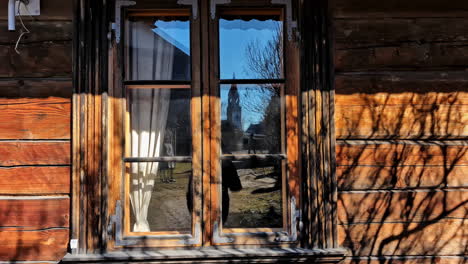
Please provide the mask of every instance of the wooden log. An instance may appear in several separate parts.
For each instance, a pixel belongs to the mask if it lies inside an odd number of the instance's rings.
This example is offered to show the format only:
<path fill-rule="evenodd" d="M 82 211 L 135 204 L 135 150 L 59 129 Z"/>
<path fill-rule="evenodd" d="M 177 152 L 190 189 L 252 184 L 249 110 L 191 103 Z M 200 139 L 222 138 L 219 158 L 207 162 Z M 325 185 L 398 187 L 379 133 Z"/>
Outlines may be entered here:
<path fill-rule="evenodd" d="M 49 97 L 51 98 L 38 98 L 0 99 L 0 119 L 3 121 L 0 124 L 0 139 L 70 139 L 71 103 L 69 99 Z"/>
<path fill-rule="evenodd" d="M 358 192 L 347 192 L 339 194 L 338 203 L 338 218 L 340 224 L 388 223 L 429 222 L 445 218 L 463 219 L 467 217 L 468 207 L 468 190 L 453 190 L 447 191 L 435 190 L 435 191 L 379 192 L 366 191 Z"/>
<path fill-rule="evenodd" d="M 468 36 L 465 29 L 468 27 L 468 21 L 464 18 L 418 18 L 414 19 L 396 18 L 391 19 L 371 18 L 372 19 L 365 18 L 363 19 L 339 19 L 334 21 L 333 26 L 335 34 L 335 41 L 341 47 L 361 47 L 367 45 L 378 45 L 399 44 L 403 42 L 429 43 L 430 42 L 457 42 L 468 41 Z"/>
<path fill-rule="evenodd" d="M 364 141 L 338 141 L 336 156 L 338 165 L 342 165 L 355 166 L 353 165 L 388 166 L 419 165 L 443 166 L 447 167 L 454 166 L 468 165 L 468 146 L 463 141 L 455 142 L 443 142 L 443 141 L 431 143 L 404 141 L 372 141 L 368 142 Z"/>
<path fill-rule="evenodd" d="M 405 104 L 395 105 L 391 104 L 377 105 L 372 105 L 371 101 L 368 105 L 336 105 L 335 117 L 336 131 L 336 137 L 339 139 L 423 139 L 427 138 L 450 139 L 468 138 L 468 105 L 448 104 Z M 370 96 L 365 96 L 367 99 L 377 101 L 386 99 L 375 99 Z M 383 95 L 384 98 L 389 96 Z"/>
<path fill-rule="evenodd" d="M 338 232 L 339 244 L 350 249 L 352 255 L 357 256 L 407 255 L 416 255 L 420 256 L 427 255 L 466 255 L 468 252 L 468 241 L 467 236 L 468 225 L 467 221 L 457 219 L 453 220 L 447 219 L 443 219 L 435 222 L 411 223 L 380 223 L 364 224 L 338 225 Z"/>
<path fill-rule="evenodd" d="M 71 79 L 56 80 L 52 79 L 26 79 L 11 80 L 0 80 L 0 98 L 4 99 L 9 98 L 46 98 L 50 97 L 69 98 L 71 99 L 73 91 Z"/>
<path fill-rule="evenodd" d="M 395 0 L 380 2 L 369 0 L 332 0 L 331 6 L 332 8 L 332 13 L 335 18 L 356 18 L 371 17 L 384 18 L 407 17 L 411 18 L 426 17 L 462 17 L 467 15 L 468 11 L 468 3 L 465 1 L 456 0 L 449 3 L 442 0 L 415 0 L 411 1 Z"/>
<path fill-rule="evenodd" d="M 25 141 L 23 142 L 0 142 L 0 166 L 38 165 L 70 165 L 71 161 L 70 152 L 70 142 L 33 142 Z"/>
<path fill-rule="evenodd" d="M 4 168 L 0 168 L 0 193 L 5 195 L 14 194 L 16 195 L 21 194 L 29 195 L 40 194 L 68 194 L 70 191 L 70 168 L 66 166 L 62 167 L 45 167 L 41 166 L 39 167 L 24 167 Z"/>
<path fill-rule="evenodd" d="M 66 253 L 67 249 L 69 234 L 69 230 L 66 228 L 62 228 L 58 229 L 34 230 L 28 230 L 22 229 L 18 230 L 10 229 L 0 229 L 0 261 L 27 261 L 32 260 L 49 261 L 57 261 L 63 258 Z"/>
<path fill-rule="evenodd" d="M 334 59 L 336 71 L 341 72 L 375 71 L 392 70 L 406 70 L 423 69 L 427 70 L 436 69 L 462 69 L 466 68 L 468 57 L 468 47 L 465 42 L 458 42 L 454 43 L 429 43 L 425 44 L 411 43 L 404 43 L 397 45 L 364 47 L 360 48 L 350 48 L 336 46 Z"/>
<path fill-rule="evenodd" d="M 0 66 L 0 77 L 71 77 L 72 73 L 72 48 L 71 41 L 63 41 L 61 42 L 45 42 L 25 44 L 19 45 L 20 54 L 17 54 L 14 50 L 14 45 L 0 45 L 0 55 L 5 58 Z"/>
<path fill-rule="evenodd" d="M 58 42 L 67 41 L 71 41 L 72 37 L 72 33 L 73 23 L 70 21 L 37 21 L 33 22 L 25 22 L 26 25 L 31 33 L 23 35 L 21 40 L 21 44 L 50 41 Z M 0 45 L 15 45 L 19 35 L 18 31 L 9 31 L 7 25 L 7 21 L 0 21 Z"/>
<path fill-rule="evenodd" d="M 437 188 L 447 188 L 468 187 L 468 181 L 466 178 L 466 165 L 458 166 L 443 166 L 439 165 L 433 166 L 430 165 L 386 166 L 349 165 L 351 166 L 337 166 L 336 170 L 338 181 L 338 189 L 343 191 L 352 190 L 392 189 Z"/>
<path fill-rule="evenodd" d="M 468 162 L 468 145 L 449 145 L 445 141 L 437 144 L 417 144 L 413 142 L 408 143 L 402 142 L 381 142 L 377 144 L 362 142 L 356 142 L 356 144 L 347 144 L 338 140 L 336 156 L 337 160 L 337 178 L 339 190 L 393 189 L 421 188 L 468 187 L 466 176 L 466 166 Z"/>
<path fill-rule="evenodd" d="M 458 138 L 466 136 L 468 132 L 468 115 L 465 110 L 468 103 L 468 78 L 465 72 L 398 72 L 382 74 L 358 74 L 336 75 L 336 114 L 337 138 L 407 138 L 432 137 Z"/>
<path fill-rule="evenodd" d="M 72 20 L 73 16 L 72 9 L 73 3 L 72 1 L 54 0 L 48 0 L 46 1 L 41 1 L 41 12 L 40 16 L 35 16 L 34 19 L 37 20 Z M 0 8 L 0 20 L 7 20 L 7 8 Z M 22 18 L 26 21 L 32 20 L 27 15 Z M 19 25 L 16 26 L 19 27 Z"/>
<path fill-rule="evenodd" d="M 423 104 L 468 104 L 468 76 L 466 72 L 434 71 L 431 72 L 414 71 L 410 72 L 398 72 L 367 74 L 337 74 L 335 80 L 336 100 L 336 104 L 340 105 L 344 105 L 348 104 L 348 100 L 352 100 L 350 104 L 366 104 L 373 101 L 360 99 L 363 95 L 373 96 L 377 96 L 375 104 L 383 104 L 388 101 L 377 100 L 384 95 L 388 95 L 387 97 L 392 99 L 391 104 L 402 104 L 419 102 Z M 353 98 L 358 100 L 353 102 Z"/>
<path fill-rule="evenodd" d="M 64 227 L 69 227 L 70 201 L 68 197 L 5 197 L 0 197 L 0 210 L 2 213 L 0 216 L 0 225 L 3 227 L 7 227 L 12 226 L 38 229 Z"/>
<path fill-rule="evenodd" d="M 340 263 L 345 264 L 435 264 L 433 263 L 442 264 L 466 264 L 466 256 L 434 256 L 429 255 L 425 256 L 387 256 L 365 257 L 358 257 L 360 256 L 352 257 L 348 257 Z"/>

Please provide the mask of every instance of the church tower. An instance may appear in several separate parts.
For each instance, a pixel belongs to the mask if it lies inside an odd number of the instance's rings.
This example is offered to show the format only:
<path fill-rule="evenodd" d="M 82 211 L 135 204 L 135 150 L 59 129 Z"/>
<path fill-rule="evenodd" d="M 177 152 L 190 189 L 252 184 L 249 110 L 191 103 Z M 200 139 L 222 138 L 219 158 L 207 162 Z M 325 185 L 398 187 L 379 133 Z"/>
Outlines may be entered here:
<path fill-rule="evenodd" d="M 233 130 L 243 131 L 242 126 L 242 116 L 240 103 L 240 99 L 238 91 L 237 84 L 232 84 L 228 95 L 227 117 L 228 123 L 232 126 Z M 234 74 L 233 79 L 235 79 L 235 75 Z"/>

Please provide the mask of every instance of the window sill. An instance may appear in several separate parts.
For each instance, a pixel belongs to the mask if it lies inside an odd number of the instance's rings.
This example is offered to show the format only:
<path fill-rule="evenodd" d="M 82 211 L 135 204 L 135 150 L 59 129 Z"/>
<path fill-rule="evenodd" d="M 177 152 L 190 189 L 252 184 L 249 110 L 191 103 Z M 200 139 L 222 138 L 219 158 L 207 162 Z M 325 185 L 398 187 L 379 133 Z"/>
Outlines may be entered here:
<path fill-rule="evenodd" d="M 130 263 L 134 262 L 167 263 L 223 263 L 227 262 L 232 263 L 283 263 L 287 262 L 302 263 L 308 263 L 312 262 L 317 263 L 323 262 L 330 263 L 336 263 L 342 260 L 346 254 L 346 250 L 341 248 L 325 249 L 278 249 L 268 248 L 246 249 L 213 249 L 173 250 L 116 252 L 100 254 L 67 254 L 62 261 L 62 263 L 94 263 L 98 262 L 105 263 L 116 263 L 121 262 Z"/>

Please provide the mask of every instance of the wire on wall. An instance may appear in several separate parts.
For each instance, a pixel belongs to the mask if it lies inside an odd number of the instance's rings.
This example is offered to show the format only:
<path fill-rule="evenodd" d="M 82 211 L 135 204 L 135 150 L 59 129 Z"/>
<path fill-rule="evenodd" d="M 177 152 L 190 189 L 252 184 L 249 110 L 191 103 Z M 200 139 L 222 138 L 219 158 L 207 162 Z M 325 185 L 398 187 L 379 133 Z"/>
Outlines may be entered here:
<path fill-rule="evenodd" d="M 22 27 L 22 31 L 17 40 L 14 48 L 16 53 L 19 54 L 20 54 L 20 52 L 18 48 L 21 41 L 24 35 L 32 33 L 30 31 L 25 25 L 23 21 L 22 16 L 20 9 L 20 6 L 23 5 L 25 10 L 32 19 L 34 19 L 28 9 L 26 0 L 20 0 L 18 1 L 17 10 L 17 16 L 18 16 Z"/>

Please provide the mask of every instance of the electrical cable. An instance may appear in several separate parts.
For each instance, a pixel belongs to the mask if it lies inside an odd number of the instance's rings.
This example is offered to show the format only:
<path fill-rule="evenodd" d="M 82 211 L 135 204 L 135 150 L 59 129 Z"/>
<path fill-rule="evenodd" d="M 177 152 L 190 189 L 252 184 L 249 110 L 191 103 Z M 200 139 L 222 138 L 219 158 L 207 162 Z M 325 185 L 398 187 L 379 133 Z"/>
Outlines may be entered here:
<path fill-rule="evenodd" d="M 29 11 L 29 10 L 26 4 L 23 1 L 25 0 L 20 0 L 18 1 L 17 10 L 17 14 L 19 18 L 21 24 L 23 28 L 23 29 L 17 40 L 14 48 L 16 53 L 19 54 L 20 54 L 20 52 L 18 48 L 19 46 L 19 44 L 24 35 L 32 33 L 30 31 L 25 25 L 23 21 L 21 12 L 20 11 L 20 6 L 22 3 L 24 7 L 29 16 L 34 20 L 34 19 Z"/>

